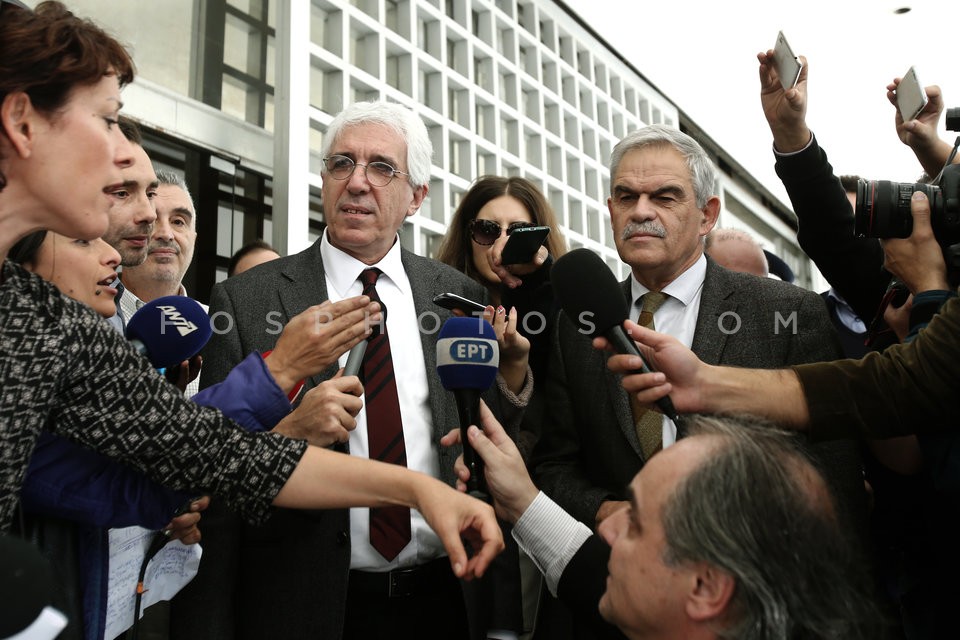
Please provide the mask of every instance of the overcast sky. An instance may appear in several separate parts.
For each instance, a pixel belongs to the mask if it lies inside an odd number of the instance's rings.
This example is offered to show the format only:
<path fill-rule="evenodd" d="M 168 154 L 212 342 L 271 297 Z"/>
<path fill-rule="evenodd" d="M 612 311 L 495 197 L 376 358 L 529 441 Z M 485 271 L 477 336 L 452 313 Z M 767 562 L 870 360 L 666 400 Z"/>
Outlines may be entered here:
<path fill-rule="evenodd" d="M 859 174 L 867 178 L 912 181 L 922 172 L 911 151 L 898 140 L 894 127 L 894 109 L 886 99 L 885 85 L 915 64 L 922 85 L 940 85 L 948 108 L 960 105 L 960 57 L 955 54 L 960 24 L 960 3 L 955 0 L 920 0 L 896 2 L 889 0 L 807 0 L 788 2 L 678 0 L 659 2 L 611 0 L 565 0 L 571 8 L 772 192 L 789 205 L 786 194 L 772 167 L 771 136 L 760 107 L 757 52 L 773 47 L 779 30 L 783 30 L 797 55 L 806 55 L 810 64 L 808 123 L 827 152 L 837 174 Z M 952 143 L 959 133 L 946 133 L 941 117 L 940 134 Z M 894 8 L 912 6 L 912 11 L 898 16 Z"/>

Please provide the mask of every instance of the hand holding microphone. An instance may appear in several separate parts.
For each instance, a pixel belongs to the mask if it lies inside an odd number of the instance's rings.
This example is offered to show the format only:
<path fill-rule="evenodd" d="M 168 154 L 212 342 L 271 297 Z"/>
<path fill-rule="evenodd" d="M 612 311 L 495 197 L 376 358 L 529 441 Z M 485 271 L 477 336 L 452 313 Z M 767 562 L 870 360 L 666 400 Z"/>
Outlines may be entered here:
<path fill-rule="evenodd" d="M 206 344 L 212 335 L 212 330 L 208 315 L 201 305 L 193 299 L 183 296 L 165 296 L 147 303 L 131 316 L 127 324 L 126 337 L 140 354 L 147 358 L 156 369 L 164 369 L 175 366 L 196 356 Z"/>
<path fill-rule="evenodd" d="M 632 373 L 648 373 L 652 372 L 636 345 L 622 326 L 627 317 L 627 305 L 621 288 L 610 270 L 600 257 L 588 249 L 582 248 L 569 252 L 556 261 L 551 272 L 551 278 L 554 290 L 563 310 L 572 321 L 580 326 L 585 333 L 592 336 L 604 336 L 617 353 L 637 356 L 642 362 L 641 369 Z M 678 437 L 682 436 L 682 422 L 669 396 L 663 396 L 655 402 L 662 413 L 672 420 L 677 427 Z"/>
<path fill-rule="evenodd" d="M 349 352 L 347 361 L 344 368 L 343 376 L 358 376 L 361 370 L 366 350 L 370 340 L 381 333 L 382 327 L 386 326 L 387 316 L 387 309 L 385 305 L 382 301 L 377 301 L 381 317 L 380 321 L 371 326 L 371 333 L 352 348 Z"/>
<path fill-rule="evenodd" d="M 471 474 L 466 486 L 469 494 L 480 499 L 488 499 L 484 478 L 483 461 L 472 448 L 467 437 L 467 430 L 470 425 L 480 426 L 480 394 L 494 383 L 499 365 L 499 351 L 495 333 L 491 324 L 479 318 L 454 317 L 446 321 L 440 331 L 437 343 L 437 371 L 444 388 L 453 391 L 456 399 L 460 424 L 464 462 Z"/>

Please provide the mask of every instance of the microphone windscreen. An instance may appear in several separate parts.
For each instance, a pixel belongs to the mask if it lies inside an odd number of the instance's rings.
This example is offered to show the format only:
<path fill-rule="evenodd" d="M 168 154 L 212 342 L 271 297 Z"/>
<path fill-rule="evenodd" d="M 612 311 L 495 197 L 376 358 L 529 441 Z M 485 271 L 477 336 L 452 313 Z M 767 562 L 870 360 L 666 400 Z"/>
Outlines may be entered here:
<path fill-rule="evenodd" d="M 472 389 L 485 390 L 493 384 L 499 367 L 499 350 L 495 332 L 490 323 L 479 317 L 453 317 L 446 321 L 438 334 L 437 349 L 437 371 L 444 388 L 449 390 L 462 389 Z"/>
<path fill-rule="evenodd" d="M 165 296 L 147 303 L 134 314 L 127 323 L 126 337 L 130 340 L 139 340 L 145 346 L 148 359 L 157 368 L 171 367 L 191 358 L 200 352 L 212 336 L 212 330 L 208 315 L 200 304 L 193 299 L 183 296 Z"/>
<path fill-rule="evenodd" d="M 609 268 L 599 255 L 585 248 L 580 248 L 563 255 L 554 264 L 551 271 L 551 280 L 554 292 L 563 310 L 571 320 L 589 335 L 602 335 L 615 326 L 620 326 L 627 317 L 628 311 L 622 288 Z"/>
<path fill-rule="evenodd" d="M 0 637 L 5 638 L 12 636 L 28 628 L 41 614 L 45 607 L 52 604 L 55 583 L 52 568 L 36 547 L 26 541 L 14 536 L 0 534 L 0 620 Z"/>

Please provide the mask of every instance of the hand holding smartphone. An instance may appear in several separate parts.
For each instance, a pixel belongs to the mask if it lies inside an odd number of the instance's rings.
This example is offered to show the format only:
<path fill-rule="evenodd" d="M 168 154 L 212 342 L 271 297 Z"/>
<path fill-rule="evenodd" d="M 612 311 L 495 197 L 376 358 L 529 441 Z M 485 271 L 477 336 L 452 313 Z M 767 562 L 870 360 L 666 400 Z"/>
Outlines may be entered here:
<path fill-rule="evenodd" d="M 916 72 L 915 67 L 911 66 L 898 85 L 895 92 L 897 104 L 901 116 L 904 122 L 908 122 L 915 119 L 927 104 L 928 100 L 927 96 L 920 83 Z"/>
<path fill-rule="evenodd" d="M 802 69 L 802 64 L 799 59 L 794 53 L 786 39 L 784 34 L 781 30 L 777 37 L 776 44 L 774 48 L 774 57 L 780 80 L 782 86 L 785 91 L 795 86 L 799 78 L 800 73 Z"/>
<path fill-rule="evenodd" d="M 539 249 L 543 244 L 550 231 L 550 226 L 536 226 L 516 229 L 510 234 L 501 254 L 501 265 L 522 264 L 532 262 Z"/>

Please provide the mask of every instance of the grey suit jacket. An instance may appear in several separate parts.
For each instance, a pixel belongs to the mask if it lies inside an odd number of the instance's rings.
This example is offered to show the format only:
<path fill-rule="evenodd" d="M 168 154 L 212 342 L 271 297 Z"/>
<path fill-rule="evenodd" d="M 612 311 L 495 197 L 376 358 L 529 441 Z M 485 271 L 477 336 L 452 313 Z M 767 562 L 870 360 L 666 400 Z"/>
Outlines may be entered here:
<path fill-rule="evenodd" d="M 594 527 L 596 513 L 603 501 L 626 499 L 625 489 L 645 462 L 634 427 L 630 403 L 618 376 L 605 367 L 607 355 L 592 348 L 590 337 L 585 335 L 562 313 L 552 340 L 549 375 L 544 391 L 547 410 L 540 440 L 534 452 L 533 465 L 537 484 L 560 505 L 588 526 Z M 822 299 L 816 294 L 790 284 L 726 270 L 709 259 L 692 349 L 705 363 L 760 368 L 777 368 L 794 364 L 836 359 L 840 354 L 839 345 Z M 816 452 L 843 509 L 853 509 L 858 520 L 865 514 L 865 499 L 856 444 L 849 441 L 830 444 Z M 629 279 L 622 284 L 628 302 L 631 292 Z"/>
<path fill-rule="evenodd" d="M 307 511 L 277 509 L 270 521 L 262 527 L 247 526 L 215 504 L 203 517 L 204 555 L 197 578 L 173 600 L 171 637 L 231 640 L 235 638 L 334 639 L 341 636 L 350 560 L 349 513 L 347 509 Z M 201 387 L 218 382 L 251 351 L 272 349 L 284 324 L 295 315 L 328 299 L 319 241 L 301 253 L 269 262 L 214 286 L 210 309 L 217 331 L 204 353 Z M 487 294 L 481 285 L 450 267 L 403 250 L 401 259 L 410 281 L 417 315 L 430 311 L 439 315 L 438 328 L 452 314 L 432 303 L 432 297 L 439 292 L 453 292 L 474 300 L 486 300 Z M 460 450 L 436 445 L 441 436 L 460 425 L 453 393 L 443 389 L 436 372 L 436 333 L 421 332 L 433 422 L 433 438 L 438 450 L 442 480 L 454 484 L 453 463 Z M 337 373 L 335 364 L 305 384 L 310 388 Z M 494 391 L 483 398 L 500 412 L 507 412 Z M 422 326 L 429 330 L 433 323 L 424 319 Z"/>

